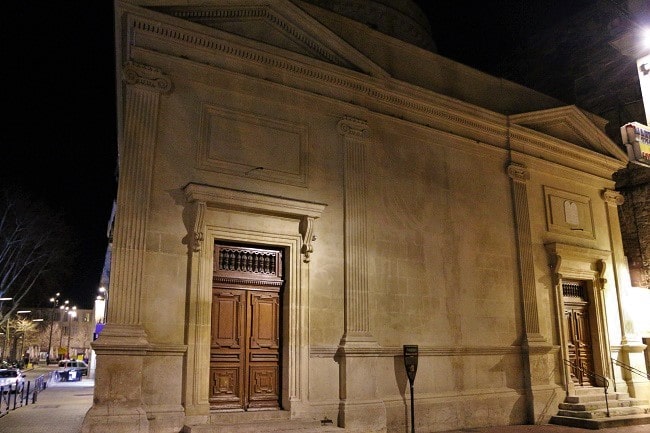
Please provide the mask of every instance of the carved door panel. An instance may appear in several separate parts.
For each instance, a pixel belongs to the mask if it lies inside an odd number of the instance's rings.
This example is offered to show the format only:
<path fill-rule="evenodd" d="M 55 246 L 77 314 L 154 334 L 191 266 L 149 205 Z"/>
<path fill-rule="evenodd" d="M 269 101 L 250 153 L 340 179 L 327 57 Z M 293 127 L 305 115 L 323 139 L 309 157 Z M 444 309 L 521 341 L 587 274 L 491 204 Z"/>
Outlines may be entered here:
<path fill-rule="evenodd" d="M 280 408 L 280 389 L 281 355 L 280 333 L 281 311 L 280 296 L 284 282 L 283 275 L 283 253 L 281 249 L 258 248 L 248 246 L 220 244 L 216 243 L 214 248 L 213 279 L 213 294 L 211 316 L 211 333 L 209 401 L 213 410 L 248 410 Z"/>
<path fill-rule="evenodd" d="M 583 369 L 572 368 L 572 379 L 578 384 L 594 384 L 593 378 L 586 374 L 585 371 L 592 372 L 594 371 L 592 344 L 587 305 L 579 305 L 565 304 L 565 319 L 567 324 L 568 336 L 568 346 L 569 360 L 576 365 Z"/>
<path fill-rule="evenodd" d="M 212 407 L 222 409 L 239 409 L 244 407 L 245 379 L 244 362 L 246 357 L 245 334 L 246 290 L 213 289 L 211 328 L 210 391 L 209 401 Z"/>
<path fill-rule="evenodd" d="M 279 373 L 280 369 L 279 318 L 279 293 L 253 290 L 214 287 L 213 291 L 212 314 L 210 380 L 210 404 L 213 409 L 240 409 L 279 408 Z"/>
<path fill-rule="evenodd" d="M 249 292 L 249 321 L 250 325 L 248 351 L 248 392 L 247 399 L 249 408 L 279 408 L 279 294 L 274 292 Z"/>

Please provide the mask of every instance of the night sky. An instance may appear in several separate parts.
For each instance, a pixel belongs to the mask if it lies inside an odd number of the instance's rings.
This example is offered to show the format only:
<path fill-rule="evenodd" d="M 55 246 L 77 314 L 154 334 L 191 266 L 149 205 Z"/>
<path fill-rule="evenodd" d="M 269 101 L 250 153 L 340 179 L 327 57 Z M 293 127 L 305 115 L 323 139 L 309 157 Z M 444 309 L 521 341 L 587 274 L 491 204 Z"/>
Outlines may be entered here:
<path fill-rule="evenodd" d="M 116 189 L 116 138 L 113 21 L 112 0 L 84 2 L 50 2 L 10 2 L 0 18 L 3 36 L 3 122 L 1 130 L 0 183 L 18 185 L 34 197 L 45 200 L 52 208 L 63 210 L 80 246 L 74 274 L 60 289 L 62 297 L 83 308 L 91 308 L 99 283 L 107 241 L 106 230 Z M 523 37 L 547 26 L 562 15 L 574 12 L 587 1 L 540 1 L 504 0 L 484 3 L 489 6 L 477 9 L 473 0 L 437 1 L 423 0 L 418 2 L 430 19 L 439 54 L 492 74 L 496 64 L 515 51 Z M 52 294 L 44 293 L 42 298 L 47 299 Z"/>
<path fill-rule="evenodd" d="M 0 183 L 17 185 L 33 198 L 43 200 L 56 211 L 63 211 L 68 225 L 74 228 L 74 236 L 80 248 L 73 276 L 60 287 L 61 296 L 81 308 L 91 308 L 99 283 L 107 241 L 106 229 L 115 192 L 116 142 L 112 1 L 104 0 L 88 2 L 13 2 L 7 5 L 8 12 L 2 14 L 3 62 L 2 99 L 4 110 L 0 139 Z M 52 293 L 42 293 L 46 303 Z"/>

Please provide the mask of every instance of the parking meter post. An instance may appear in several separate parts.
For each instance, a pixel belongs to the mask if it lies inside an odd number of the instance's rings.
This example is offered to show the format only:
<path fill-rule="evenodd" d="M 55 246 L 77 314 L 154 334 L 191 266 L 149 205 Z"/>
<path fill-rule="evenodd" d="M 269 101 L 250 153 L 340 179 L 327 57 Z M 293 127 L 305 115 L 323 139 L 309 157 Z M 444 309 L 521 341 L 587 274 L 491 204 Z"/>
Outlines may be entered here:
<path fill-rule="evenodd" d="M 415 433 L 415 428 L 414 395 L 414 382 L 417 370 L 418 358 L 418 345 L 404 345 L 403 347 L 404 363 L 408 379 L 409 379 L 411 403 L 411 433 Z"/>

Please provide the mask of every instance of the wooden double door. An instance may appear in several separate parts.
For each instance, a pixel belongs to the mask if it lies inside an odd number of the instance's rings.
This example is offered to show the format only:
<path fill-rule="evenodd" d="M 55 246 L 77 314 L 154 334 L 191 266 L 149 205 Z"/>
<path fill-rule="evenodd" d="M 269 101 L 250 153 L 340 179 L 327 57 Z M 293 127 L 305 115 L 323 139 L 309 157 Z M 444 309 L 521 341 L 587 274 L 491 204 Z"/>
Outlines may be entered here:
<path fill-rule="evenodd" d="M 280 408 L 281 338 L 280 331 L 281 309 L 281 257 L 274 252 L 257 254 L 260 250 L 248 248 L 222 248 L 216 253 L 229 256 L 215 265 L 215 275 L 212 292 L 209 402 L 212 410 L 255 410 Z"/>
<path fill-rule="evenodd" d="M 212 314 L 211 381 L 210 404 L 215 409 L 250 409 L 275 408 L 279 407 L 280 346 L 279 341 L 279 292 L 236 289 L 213 287 Z"/>
<path fill-rule="evenodd" d="M 568 352 L 569 360 L 572 364 L 571 373 L 572 380 L 579 385 L 596 385 L 593 377 L 587 373 L 594 372 L 594 367 L 593 346 L 589 314 L 589 303 L 586 291 L 586 286 L 584 282 L 578 281 L 563 283 L 564 301 L 564 313 L 567 338 Z"/>

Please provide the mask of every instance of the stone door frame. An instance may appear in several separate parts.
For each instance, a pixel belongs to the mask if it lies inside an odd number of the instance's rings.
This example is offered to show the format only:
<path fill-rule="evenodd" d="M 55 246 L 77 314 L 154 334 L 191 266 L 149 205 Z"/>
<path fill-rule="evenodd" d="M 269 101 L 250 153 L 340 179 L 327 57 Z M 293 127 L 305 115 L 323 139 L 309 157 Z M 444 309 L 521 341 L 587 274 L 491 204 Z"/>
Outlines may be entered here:
<path fill-rule="evenodd" d="M 552 271 L 554 299 L 556 307 L 556 329 L 560 340 L 561 368 L 563 375 L 564 384 L 567 395 L 573 395 L 575 391 L 575 386 L 570 376 L 570 367 L 563 361 L 568 358 L 568 338 L 564 324 L 564 314 L 565 308 L 562 284 L 564 280 L 577 280 L 586 282 L 587 296 L 590 302 L 589 309 L 594 368 L 595 372 L 600 375 L 611 378 L 610 355 L 604 297 L 603 292 L 606 287 L 606 281 L 604 277 L 607 261 L 611 256 L 611 252 L 558 243 L 546 244 Z"/>
<path fill-rule="evenodd" d="M 314 220 L 319 218 L 325 208 L 322 204 L 243 191 L 190 183 L 183 189 L 188 203 L 184 217 L 188 232 L 187 241 L 189 248 L 190 262 L 188 266 L 188 315 L 186 327 L 187 361 L 184 368 L 184 404 L 187 416 L 194 417 L 196 421 L 206 420 L 210 413 L 208 397 L 209 393 L 210 325 L 214 245 L 220 241 L 247 243 L 284 249 L 286 268 L 284 292 L 282 296 L 283 322 L 281 333 L 283 340 L 281 382 L 282 407 L 291 413 L 291 417 L 300 417 L 308 408 L 307 395 L 308 381 L 309 343 L 308 301 L 309 297 L 309 261 L 313 248 L 312 244 Z"/>

